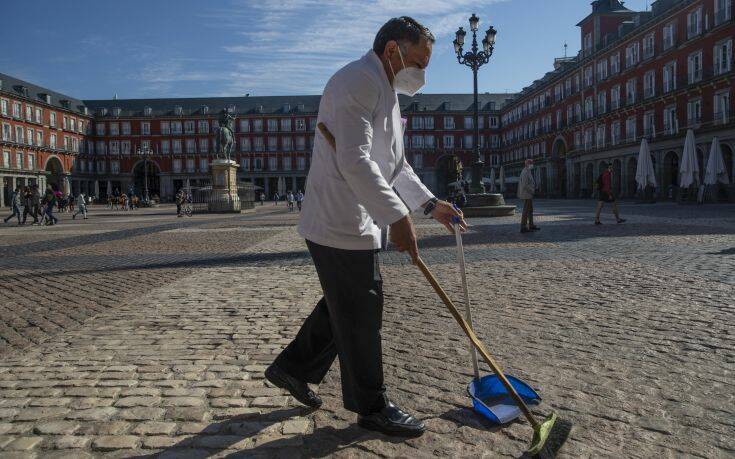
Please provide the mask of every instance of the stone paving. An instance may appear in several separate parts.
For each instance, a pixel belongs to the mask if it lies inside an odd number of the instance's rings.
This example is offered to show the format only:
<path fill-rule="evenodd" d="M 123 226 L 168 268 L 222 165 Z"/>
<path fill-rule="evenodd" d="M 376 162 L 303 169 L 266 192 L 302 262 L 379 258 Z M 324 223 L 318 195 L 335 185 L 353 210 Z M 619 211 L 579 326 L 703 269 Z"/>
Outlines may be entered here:
<path fill-rule="evenodd" d="M 354 415 L 342 409 L 337 365 L 318 389 L 326 404 L 312 413 L 262 379 L 264 368 L 291 338 L 320 295 L 319 285 L 302 241 L 295 232 L 296 215 L 266 204 L 253 214 L 175 219 L 168 208 L 130 213 L 95 210 L 90 220 L 79 222 L 62 215 L 62 225 L 46 228 L 0 227 L 0 457 L 360 457 L 521 457 L 531 435 L 526 421 L 499 428 L 482 421 L 469 409 L 466 388 L 472 373 L 467 341 L 417 269 L 397 252 L 382 253 L 386 300 L 383 334 L 385 375 L 391 398 L 426 421 L 428 432 L 420 439 L 398 440 L 367 432 L 354 425 Z M 538 387 L 545 401 L 534 412 L 541 415 L 552 409 L 573 426 L 560 457 L 732 457 L 735 453 L 735 326 L 735 206 L 682 207 L 671 204 L 621 206 L 628 223 L 616 226 L 606 214 L 602 228 L 592 225 L 592 203 L 580 201 L 541 201 L 536 204 L 541 232 L 527 235 L 518 234 L 518 217 L 474 220 L 465 241 L 476 331 L 507 371 Z M 431 221 L 417 220 L 422 255 L 453 298 L 461 305 L 454 240 Z"/>

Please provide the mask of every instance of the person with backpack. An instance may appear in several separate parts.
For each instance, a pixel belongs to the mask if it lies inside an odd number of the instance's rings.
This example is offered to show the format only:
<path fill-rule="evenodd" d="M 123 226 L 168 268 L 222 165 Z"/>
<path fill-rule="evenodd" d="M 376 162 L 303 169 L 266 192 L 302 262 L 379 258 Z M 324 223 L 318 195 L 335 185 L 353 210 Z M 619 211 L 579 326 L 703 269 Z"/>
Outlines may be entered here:
<path fill-rule="evenodd" d="M 20 210 L 23 205 L 23 195 L 21 191 L 20 187 L 16 187 L 16 188 L 12 194 L 10 200 L 12 213 L 7 217 L 4 220 L 5 223 L 9 223 L 7 222 L 14 217 L 17 217 L 19 227 L 22 224 L 21 219 L 21 210 Z"/>
<path fill-rule="evenodd" d="M 598 178 L 597 182 L 598 188 L 598 200 L 595 217 L 594 225 L 601 225 L 600 216 L 601 211 L 605 203 L 612 203 L 612 208 L 618 224 L 625 222 L 626 220 L 621 218 L 615 196 L 612 192 L 612 165 L 608 164 Z"/>

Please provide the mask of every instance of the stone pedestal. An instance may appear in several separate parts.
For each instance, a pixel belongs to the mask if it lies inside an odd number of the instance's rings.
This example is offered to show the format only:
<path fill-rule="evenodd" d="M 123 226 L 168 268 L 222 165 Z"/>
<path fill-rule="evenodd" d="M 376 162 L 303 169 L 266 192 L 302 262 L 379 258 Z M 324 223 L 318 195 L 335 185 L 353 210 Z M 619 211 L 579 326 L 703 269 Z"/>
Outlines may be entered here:
<path fill-rule="evenodd" d="M 229 160 L 217 159 L 210 164 L 212 179 L 212 190 L 209 197 L 208 208 L 208 212 L 223 213 L 239 213 L 241 210 L 241 205 L 238 193 L 237 180 L 237 172 L 238 164 L 234 161 Z"/>
<path fill-rule="evenodd" d="M 506 205 L 503 195 L 494 193 L 483 193 L 479 194 L 471 194 L 467 195 L 467 203 L 462 209 L 464 216 L 468 218 L 479 217 L 489 217 L 510 216 L 515 214 L 516 207 L 512 205 Z"/>

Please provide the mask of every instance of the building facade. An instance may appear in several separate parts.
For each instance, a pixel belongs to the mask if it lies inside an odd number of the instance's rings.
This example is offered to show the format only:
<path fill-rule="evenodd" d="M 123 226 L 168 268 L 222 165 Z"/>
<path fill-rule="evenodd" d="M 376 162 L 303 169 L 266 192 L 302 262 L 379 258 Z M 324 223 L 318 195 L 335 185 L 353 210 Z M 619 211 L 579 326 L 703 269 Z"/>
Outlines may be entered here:
<path fill-rule="evenodd" d="M 613 189 L 619 196 L 632 197 L 636 192 L 635 175 L 639 146 L 643 138 L 648 139 L 657 175 L 659 198 L 675 197 L 685 133 L 689 128 L 695 131 L 702 179 L 712 137 L 719 138 L 731 182 L 733 177 L 733 152 L 735 148 L 735 127 L 732 114 L 733 72 L 733 23 L 732 0 L 660 0 L 653 2 L 651 12 L 635 12 L 627 9 L 617 0 L 592 1 L 592 13 L 580 22 L 582 49 L 576 57 L 557 59 L 553 70 L 526 88 L 504 106 L 502 118 L 502 161 L 511 185 L 522 168 L 524 159 L 533 158 L 537 165 L 540 196 L 590 197 L 603 164 L 613 164 Z"/>
<path fill-rule="evenodd" d="M 7 206 L 12 192 L 16 187 L 38 185 L 43 189 L 48 183 L 57 189 L 71 190 L 70 180 L 76 158 L 84 152 L 86 134 L 91 118 L 84 103 L 76 99 L 14 78 L 0 73 L 0 125 L 2 132 L 0 139 L 0 149 L 2 156 L 0 160 L 0 207 Z"/>

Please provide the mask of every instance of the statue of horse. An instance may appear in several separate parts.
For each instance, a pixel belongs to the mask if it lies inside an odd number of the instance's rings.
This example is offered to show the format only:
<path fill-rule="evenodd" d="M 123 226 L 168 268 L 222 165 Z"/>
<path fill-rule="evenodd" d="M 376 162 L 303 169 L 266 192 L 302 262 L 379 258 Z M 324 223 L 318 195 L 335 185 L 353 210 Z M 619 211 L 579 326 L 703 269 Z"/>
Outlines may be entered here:
<path fill-rule="evenodd" d="M 231 157 L 234 147 L 234 137 L 232 125 L 234 122 L 233 116 L 224 109 L 219 119 L 219 127 L 216 134 L 215 141 L 215 157 L 218 159 L 223 158 L 229 161 Z"/>

